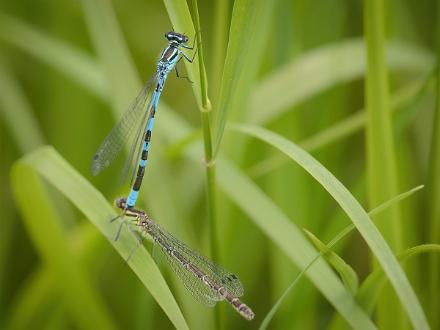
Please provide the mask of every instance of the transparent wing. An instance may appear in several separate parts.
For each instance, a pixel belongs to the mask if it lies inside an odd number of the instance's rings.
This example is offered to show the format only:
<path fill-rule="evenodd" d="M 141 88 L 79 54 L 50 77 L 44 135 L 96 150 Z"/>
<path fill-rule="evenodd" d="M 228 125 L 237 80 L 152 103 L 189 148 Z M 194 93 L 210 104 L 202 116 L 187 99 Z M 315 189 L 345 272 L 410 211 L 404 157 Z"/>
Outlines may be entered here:
<path fill-rule="evenodd" d="M 196 300 L 210 307 L 212 307 L 220 300 L 218 294 L 212 290 L 204 283 L 193 273 L 184 267 L 180 261 L 174 257 L 170 255 L 167 251 L 165 246 L 156 246 L 156 250 L 159 251 L 157 254 L 159 258 L 165 260 L 167 264 L 169 264 L 174 272 L 182 282 L 185 287 L 191 294 Z"/>
<path fill-rule="evenodd" d="M 137 167 L 141 154 L 143 148 L 142 147 L 143 141 L 146 122 L 147 115 L 149 111 L 144 111 L 143 117 L 140 121 L 141 123 L 138 128 L 135 136 L 131 144 L 129 158 L 125 161 L 121 176 L 120 182 L 121 186 L 125 181 L 131 168 L 130 184 L 130 188 L 132 186 Z M 145 108 L 150 109 L 150 104 Z"/>
<path fill-rule="evenodd" d="M 138 127 L 143 124 L 142 115 L 147 110 L 146 107 L 150 101 L 152 93 L 151 92 L 153 84 L 156 80 L 156 76 L 153 76 L 145 85 L 130 105 L 126 112 L 116 126 L 114 127 L 98 149 L 93 158 L 91 168 L 92 174 L 96 176 L 100 171 L 109 166 L 124 145 L 135 132 L 139 132 Z"/>
<path fill-rule="evenodd" d="M 169 246 L 170 246 L 192 264 L 194 265 L 204 273 L 212 280 L 219 285 L 223 286 L 228 292 L 237 297 L 242 296 L 244 291 L 242 284 L 236 275 L 222 268 L 210 260 L 184 244 L 157 224 L 154 224 L 154 232 Z M 176 270 L 177 275 L 184 281 L 183 277 L 178 274 L 182 272 L 191 273 L 194 279 L 212 292 L 211 296 L 216 300 L 221 300 L 224 298 L 209 288 L 188 270 L 178 263 L 177 267 L 184 268 L 177 272 Z"/>
<path fill-rule="evenodd" d="M 171 234 L 156 224 L 156 225 L 160 230 L 162 236 L 168 241 L 173 242 L 173 247 L 180 253 L 193 263 L 216 282 L 226 288 L 233 296 L 239 297 L 243 295 L 244 291 L 242 283 L 236 275 L 224 269 L 209 259 L 189 247 L 181 241 L 176 238 Z"/>

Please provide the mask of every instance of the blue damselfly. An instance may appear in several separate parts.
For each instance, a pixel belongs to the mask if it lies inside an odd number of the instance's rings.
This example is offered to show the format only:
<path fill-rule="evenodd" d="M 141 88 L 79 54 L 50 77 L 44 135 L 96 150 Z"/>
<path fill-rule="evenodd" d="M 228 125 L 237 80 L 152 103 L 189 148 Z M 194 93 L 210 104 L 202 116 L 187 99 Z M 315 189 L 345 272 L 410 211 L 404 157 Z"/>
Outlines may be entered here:
<path fill-rule="evenodd" d="M 169 32 L 164 35 L 168 41 L 168 45 L 162 52 L 157 67 L 156 73 L 146 84 L 132 103 L 120 121 L 111 131 L 94 155 L 91 168 L 93 175 L 97 175 L 101 170 L 108 166 L 115 157 L 127 140 L 134 138 L 131 155 L 127 164 L 131 164 L 134 158 L 137 168 L 136 177 L 134 178 L 134 170 L 131 181 L 131 190 L 127 198 L 127 208 L 131 208 L 135 206 L 147 163 L 155 114 L 160 96 L 164 86 L 167 76 L 174 68 L 178 77 L 179 75 L 176 64 L 183 58 L 192 64 L 195 55 L 191 58 L 186 55 L 181 49 L 182 48 L 193 50 L 195 46 L 188 46 L 188 36 L 175 32 Z"/>
<path fill-rule="evenodd" d="M 193 296 L 197 300 L 208 306 L 214 306 L 218 301 L 225 300 L 230 303 L 235 310 L 247 320 L 251 320 L 255 317 L 252 310 L 238 298 L 243 295 L 244 290 L 240 281 L 236 275 L 227 271 L 220 267 L 210 260 L 189 247 L 179 240 L 153 221 L 144 211 L 133 208 L 127 208 L 125 197 L 116 200 L 116 206 L 125 211 L 125 216 L 131 217 L 138 229 L 144 237 L 149 237 L 154 244 L 158 245 L 159 250 L 173 270 Z"/>

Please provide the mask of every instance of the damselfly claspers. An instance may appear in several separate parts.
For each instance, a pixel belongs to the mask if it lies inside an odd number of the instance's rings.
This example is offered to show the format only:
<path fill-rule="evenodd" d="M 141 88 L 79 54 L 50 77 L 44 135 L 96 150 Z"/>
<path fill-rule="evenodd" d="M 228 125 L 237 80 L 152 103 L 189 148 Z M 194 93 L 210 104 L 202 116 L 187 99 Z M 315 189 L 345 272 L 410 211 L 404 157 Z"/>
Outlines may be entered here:
<path fill-rule="evenodd" d="M 149 236 L 154 243 L 158 245 L 160 251 L 184 285 L 197 300 L 211 307 L 215 305 L 218 301 L 225 300 L 230 303 L 235 310 L 247 320 L 251 320 L 255 317 L 252 310 L 238 298 L 243 295 L 244 290 L 240 281 L 236 275 L 227 271 L 220 267 L 210 260 L 184 244 L 152 220 L 144 211 L 133 208 L 127 208 L 125 198 L 120 198 L 115 201 L 117 207 L 125 211 L 125 216 L 131 217 L 138 229 L 144 237 Z"/>
<path fill-rule="evenodd" d="M 126 164 L 131 164 L 134 158 L 137 167 L 136 178 L 134 179 L 134 170 L 132 177 L 131 190 L 127 198 L 126 208 L 131 208 L 135 206 L 147 163 L 155 114 L 160 96 L 164 86 L 167 76 L 174 68 L 178 77 L 179 75 L 176 65 L 182 58 L 191 63 L 193 62 L 195 53 L 191 59 L 183 52 L 181 48 L 193 50 L 195 46 L 188 46 L 188 37 L 183 34 L 175 32 L 169 32 L 164 35 L 168 41 L 168 45 L 162 52 L 157 67 L 156 73 L 149 81 L 131 104 L 122 118 L 109 134 L 94 155 L 91 168 L 93 175 L 97 175 L 101 170 L 108 166 L 115 157 L 127 140 L 134 138 L 130 159 Z"/>

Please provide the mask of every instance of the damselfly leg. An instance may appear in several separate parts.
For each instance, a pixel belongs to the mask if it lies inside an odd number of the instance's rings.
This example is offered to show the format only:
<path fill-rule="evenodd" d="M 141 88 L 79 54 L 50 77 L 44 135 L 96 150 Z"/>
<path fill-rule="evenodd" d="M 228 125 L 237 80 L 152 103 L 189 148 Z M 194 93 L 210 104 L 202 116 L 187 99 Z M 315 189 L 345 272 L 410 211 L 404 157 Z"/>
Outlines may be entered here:
<path fill-rule="evenodd" d="M 126 222 L 124 218 L 125 214 L 126 213 L 123 209 L 121 214 L 115 217 L 110 220 L 112 222 L 118 219 L 122 219 L 118 227 L 114 241 L 118 241 L 120 237 L 122 230 L 122 226 L 126 225 L 130 233 L 136 238 L 137 244 L 133 247 L 128 256 L 125 260 L 126 264 L 129 261 L 139 247 L 139 246 L 143 244 L 143 240 L 144 238 L 137 233 L 133 228 L 131 224 Z M 136 220 L 131 218 L 131 219 L 128 220 L 131 222 L 136 222 Z"/>

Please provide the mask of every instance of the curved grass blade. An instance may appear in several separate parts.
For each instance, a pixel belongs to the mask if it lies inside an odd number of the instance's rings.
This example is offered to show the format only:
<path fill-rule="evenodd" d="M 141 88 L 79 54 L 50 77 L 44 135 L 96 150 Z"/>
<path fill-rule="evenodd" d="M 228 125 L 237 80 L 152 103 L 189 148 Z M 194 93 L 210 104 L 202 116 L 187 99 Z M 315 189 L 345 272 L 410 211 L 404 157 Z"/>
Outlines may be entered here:
<path fill-rule="evenodd" d="M 8 317 L 3 324 L 5 329 L 26 329 L 37 326 L 35 320 L 39 314 L 41 316 L 48 306 L 55 303 L 54 297 L 58 294 L 59 290 L 53 283 L 57 283 L 53 273 L 47 269 L 41 269 L 41 268 L 31 274 L 25 284 L 17 291 L 8 313 Z"/>
<path fill-rule="evenodd" d="M 368 276 L 361 285 L 359 290 L 356 296 L 358 300 L 365 308 L 368 313 L 372 314 L 376 303 L 379 296 L 383 287 L 388 281 L 388 277 L 384 274 L 383 269 L 376 269 L 370 274 Z M 397 258 L 400 263 L 404 263 L 411 258 L 423 253 L 434 252 L 439 258 L 440 248 L 440 244 L 425 244 L 410 248 L 398 254 Z"/>
<path fill-rule="evenodd" d="M 366 122 L 366 118 L 365 109 L 360 109 L 355 113 L 350 115 L 336 123 L 299 142 L 298 145 L 305 150 L 309 152 L 313 152 L 350 136 L 357 132 L 361 131 L 365 126 Z M 432 89 L 433 75 L 433 71 L 424 77 L 413 82 L 398 90 L 392 95 L 391 102 L 391 111 L 396 116 L 410 108 L 417 103 Z M 263 175 L 274 170 L 289 161 L 287 156 L 278 154 L 269 157 L 252 166 L 248 170 L 249 175 L 253 177 Z M 416 106 L 415 111 L 422 108 Z"/>
<path fill-rule="evenodd" d="M 106 101 L 110 101 L 116 118 L 120 118 L 127 106 L 132 100 L 134 95 L 142 88 L 142 84 L 134 64 L 130 57 L 128 48 L 126 47 L 122 33 L 118 26 L 117 19 L 110 1 L 106 0 L 83 0 L 82 4 L 85 20 L 92 39 L 93 45 L 97 53 L 99 64 L 103 71 L 103 75 L 108 85 L 108 93 L 106 93 Z"/>
<path fill-rule="evenodd" d="M 109 223 L 109 219 L 116 215 L 114 209 L 110 206 L 102 195 L 97 191 L 78 173 L 51 147 L 43 147 L 20 159 L 19 164 L 24 172 L 34 172 L 43 178 L 56 188 L 72 202 L 100 231 L 103 235 L 109 239 L 119 254 L 126 260 L 133 249 L 138 243 L 134 236 L 127 231 L 123 231 L 120 238 L 116 243 L 113 239 L 119 225 L 115 223 Z M 175 300 L 158 268 L 145 248 L 141 245 L 127 263 L 143 283 L 164 311 L 176 328 L 187 329 L 188 327 Z"/>
<path fill-rule="evenodd" d="M 300 229 L 276 206 L 264 192 L 242 172 L 231 163 L 219 157 L 217 161 L 218 167 L 218 184 L 231 201 L 239 206 L 245 213 L 281 250 L 295 264 L 301 268 L 306 267 L 316 255 L 316 251 Z M 330 267 L 323 259 L 319 259 L 307 274 L 308 278 L 353 328 L 368 329 L 375 329 L 374 325 L 357 304 L 350 293 Z"/>
<path fill-rule="evenodd" d="M 292 262 L 300 267 L 304 267 L 312 260 L 316 253 L 311 244 L 306 240 L 301 232 L 279 208 L 242 172 L 231 163 L 224 159 L 219 159 L 217 169 L 217 183 L 226 195 L 243 210 L 256 225 L 276 244 L 285 252 Z M 315 268 L 311 269 L 309 277 L 328 300 L 354 328 L 375 329 L 374 325 L 357 305 L 350 294 L 341 283 L 330 267 L 323 262 Z M 191 129 L 186 122 L 179 117 L 176 112 L 166 112 L 168 125 L 163 126 L 162 133 L 174 140 L 178 140 L 190 133 Z M 202 145 L 193 143 L 186 150 L 185 155 L 199 165 L 202 151 Z"/>
<path fill-rule="evenodd" d="M 40 327 L 36 325 L 36 321 L 41 320 L 40 316 L 50 314 L 52 309 L 55 304 L 59 304 L 61 293 L 56 286 L 57 281 L 53 272 L 49 268 L 42 265 L 36 269 L 25 283 L 16 293 L 7 317 L 4 329 L 23 329 Z M 102 252 L 107 249 L 107 243 L 89 222 L 83 222 L 73 235 L 69 235 L 69 246 L 76 258 L 84 268 L 90 269 L 99 265 L 99 259 L 102 258 Z"/>
<path fill-rule="evenodd" d="M 227 115 L 229 111 L 237 109 L 244 105 L 251 84 L 256 75 L 258 62 L 259 62 L 268 30 L 269 23 L 275 3 L 274 1 L 256 0 L 237 0 L 234 3 L 229 34 L 229 39 L 223 71 L 218 108 L 215 115 L 215 121 L 213 127 L 213 151 L 215 156 L 218 153 L 224 130 Z M 251 75 L 244 80 L 243 76 L 247 75 L 249 70 Z"/>
<path fill-rule="evenodd" d="M 23 217 L 24 224 L 40 256 L 53 272 L 57 290 L 62 293 L 68 309 L 79 328 L 87 329 L 114 329 L 114 324 L 100 296 L 70 251 L 67 242 L 66 236 L 61 225 L 62 221 L 50 199 L 49 194 L 40 177 L 25 160 L 20 160 L 12 167 L 11 178 L 15 198 Z"/>
<path fill-rule="evenodd" d="M 397 261 L 390 248 L 365 211 L 359 203 L 343 185 L 340 181 L 315 159 L 309 154 L 290 141 L 268 130 L 252 125 L 233 125 L 234 130 L 252 136 L 265 142 L 283 152 L 302 167 L 322 185 L 339 204 L 357 228 L 367 243 L 380 264 L 384 269 L 413 325 L 417 329 L 425 329 L 429 327 L 422 308 L 406 276 Z"/>
<path fill-rule="evenodd" d="M 278 299 L 266 316 L 258 329 L 266 329 L 284 300 L 290 293 L 299 281 L 306 273 L 315 262 L 324 254 L 322 250 L 307 266 L 303 268 L 301 272 L 296 276 L 294 280 Z M 373 217 L 389 207 L 389 206 L 402 200 L 408 197 L 416 192 L 420 190 L 425 186 L 421 185 L 414 188 L 397 196 L 390 200 L 382 204 L 369 212 L 370 217 Z M 356 228 L 353 224 L 350 224 L 341 231 L 326 245 L 326 249 L 331 249 L 334 245 L 344 238 Z"/>
<path fill-rule="evenodd" d="M 346 287 L 348 288 L 353 295 L 357 292 L 359 285 L 359 279 L 356 273 L 353 268 L 349 265 L 336 253 L 332 251 L 312 233 L 304 228 L 305 232 L 311 241 L 324 257 L 333 267 L 339 274 Z"/>
<path fill-rule="evenodd" d="M 379 268 L 370 273 L 361 285 L 361 286 L 356 296 L 361 305 L 365 307 L 366 313 L 373 314 L 374 309 L 381 292 L 388 281 L 388 279 L 381 268 Z M 408 249 L 401 253 L 397 257 L 399 262 L 403 264 L 411 258 L 415 257 L 421 254 L 432 253 L 438 258 L 440 253 L 440 245 L 436 244 L 423 244 Z M 332 322 L 331 329 L 341 329 L 345 323 L 339 316 L 335 316 Z"/>
<path fill-rule="evenodd" d="M 365 49 L 362 38 L 334 43 L 312 50 L 298 57 L 267 76 L 252 91 L 249 108 L 248 120 L 256 124 L 265 124 L 280 116 L 293 107 L 334 85 L 360 78 L 366 73 Z M 391 70 L 408 71 L 417 73 L 426 72 L 433 66 L 434 61 L 431 54 L 414 46 L 397 43 L 389 43 L 387 47 L 387 55 L 388 65 Z M 267 102 L 268 98 L 272 102 Z"/>
<path fill-rule="evenodd" d="M 108 85 L 100 71 L 99 67 L 91 57 L 91 56 L 76 48 L 69 45 L 62 41 L 49 36 L 42 32 L 36 27 L 28 24 L 16 18 L 0 13 L 0 39 L 5 41 L 43 61 L 50 66 L 59 70 L 79 83 L 88 90 L 94 93 L 102 100 L 106 100 L 108 93 Z"/>
<path fill-rule="evenodd" d="M 43 134 L 39 129 L 39 125 L 34 115 L 28 100 L 13 73 L 3 61 L 0 57 L 0 91 L 2 96 L 0 99 L 0 103 L 1 115 L 7 127 L 11 130 L 11 134 L 16 142 L 20 150 L 24 153 L 30 151 L 43 144 L 44 142 Z"/>

